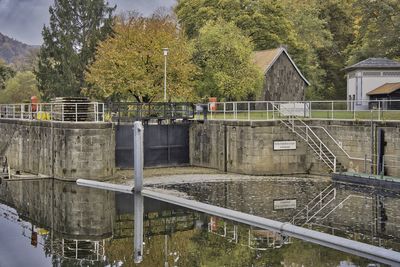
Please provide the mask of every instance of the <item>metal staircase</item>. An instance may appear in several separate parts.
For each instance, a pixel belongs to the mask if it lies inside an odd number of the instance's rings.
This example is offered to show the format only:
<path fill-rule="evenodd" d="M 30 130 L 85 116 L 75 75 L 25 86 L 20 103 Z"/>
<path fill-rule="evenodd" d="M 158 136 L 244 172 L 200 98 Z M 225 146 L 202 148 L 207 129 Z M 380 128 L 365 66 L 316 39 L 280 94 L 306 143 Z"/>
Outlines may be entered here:
<path fill-rule="evenodd" d="M 318 136 L 312 129 L 311 127 L 298 117 L 296 116 L 284 114 L 276 105 L 273 105 L 274 110 L 278 111 L 282 117 L 279 119 L 281 123 L 307 143 L 312 150 L 317 155 L 319 159 L 325 163 L 332 172 L 336 172 L 337 170 L 341 170 L 342 164 L 338 161 L 336 156 L 328 147 Z"/>

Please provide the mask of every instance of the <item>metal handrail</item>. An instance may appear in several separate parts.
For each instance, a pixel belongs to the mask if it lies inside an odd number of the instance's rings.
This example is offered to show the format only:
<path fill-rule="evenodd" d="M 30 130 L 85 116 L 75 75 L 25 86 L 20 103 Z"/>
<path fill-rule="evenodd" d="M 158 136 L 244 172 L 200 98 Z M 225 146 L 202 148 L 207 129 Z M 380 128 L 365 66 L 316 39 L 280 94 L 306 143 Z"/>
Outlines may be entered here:
<path fill-rule="evenodd" d="M 359 158 L 350 156 L 337 141 L 323 126 L 308 126 L 314 128 L 319 128 L 323 130 L 334 142 L 344 153 L 349 159 L 358 160 L 366 160 L 371 162 L 372 161 L 371 159 Z"/>
<path fill-rule="evenodd" d="M 111 102 L 107 104 L 107 108 L 108 112 L 112 114 L 113 119 L 120 121 L 126 120 L 131 121 L 132 119 L 139 120 L 152 120 L 150 119 L 165 120 L 170 119 L 174 120 L 179 119 L 193 119 L 195 114 L 195 107 L 193 103 L 189 102 L 153 102 L 149 103 L 137 102 Z"/>
<path fill-rule="evenodd" d="M 330 163 L 334 165 L 335 165 L 336 156 L 334 154 L 322 141 L 315 133 L 305 122 L 298 118 L 295 118 L 304 125 L 308 131 L 306 131 L 307 136 L 309 136 L 308 133 L 309 130 L 315 137 L 319 142 L 319 143 L 323 145 L 326 150 L 334 157 L 334 161 L 332 162 L 329 157 L 326 158 L 328 158 Z M 326 153 L 325 154 L 321 148 L 320 147 L 320 152 L 321 152 L 326 156 L 327 156 Z M 297 126 L 295 127 L 300 127 L 298 126 Z M 336 168 L 336 166 L 333 167 Z"/>
<path fill-rule="evenodd" d="M 323 100 L 319 101 L 245 101 L 213 102 L 208 102 L 208 110 L 211 114 L 211 118 L 212 120 L 215 114 L 224 114 L 223 119 L 234 120 L 238 119 L 238 114 L 248 114 L 239 119 L 244 120 L 252 120 L 252 114 L 259 112 L 263 113 L 267 112 L 267 118 L 253 118 L 256 120 L 275 120 L 274 114 L 272 114 L 272 119 L 269 115 L 269 107 L 272 105 L 278 105 L 286 104 L 295 106 L 299 104 L 301 105 L 294 109 L 303 109 L 304 117 L 311 119 L 340 120 L 368 120 L 372 119 L 380 121 L 383 120 L 400 120 L 400 100 Z M 384 114 L 389 114 L 386 112 L 392 112 L 388 117 L 384 117 Z M 371 113 L 371 118 L 369 118 L 366 112 Z M 230 113 L 229 117 L 225 116 Z M 326 111 L 328 113 L 324 115 Z"/>
<path fill-rule="evenodd" d="M 292 125 L 292 127 L 289 127 L 293 132 L 297 134 L 309 144 L 312 149 L 318 154 L 319 154 L 321 160 L 325 162 L 330 169 L 334 172 L 336 172 L 336 164 L 337 162 L 335 154 L 329 149 L 315 133 L 309 126 L 300 119 L 297 117 L 293 116 L 289 116 L 289 121 Z M 294 119 L 295 119 L 303 124 L 306 129 L 305 133 L 306 137 L 302 137 L 299 133 L 295 131 L 295 127 L 298 127 L 301 131 L 301 127 L 295 126 L 295 122 Z M 276 105 L 272 105 L 274 111 L 275 109 L 282 115 L 284 115 Z M 316 151 L 313 146 L 310 145 L 310 140 L 313 142 L 315 146 L 319 147 L 319 148 L 319 151 Z M 330 153 L 330 154 L 333 158 L 333 162 L 331 159 L 324 151 L 323 148 Z M 319 143 L 319 146 L 318 145 L 316 141 L 309 135 L 310 131 Z M 281 118 L 280 120 L 284 125 L 288 127 L 288 126 Z"/>
<path fill-rule="evenodd" d="M 98 102 L 52 102 L 50 103 L 30 103 L 8 104 L 0 104 L 0 119 L 26 120 L 50 121 L 87 122 L 104 122 L 105 116 L 104 103 Z"/>

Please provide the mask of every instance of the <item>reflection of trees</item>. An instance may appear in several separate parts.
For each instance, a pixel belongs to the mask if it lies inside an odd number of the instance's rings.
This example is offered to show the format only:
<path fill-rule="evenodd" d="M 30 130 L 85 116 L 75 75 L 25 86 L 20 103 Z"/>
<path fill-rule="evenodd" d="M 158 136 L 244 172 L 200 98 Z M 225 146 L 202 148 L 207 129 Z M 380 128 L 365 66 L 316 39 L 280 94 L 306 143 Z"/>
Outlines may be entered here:
<path fill-rule="evenodd" d="M 295 267 L 299 266 L 316 266 L 320 267 L 327 266 L 340 266 L 340 262 L 343 261 L 351 262 L 357 266 L 367 266 L 370 260 L 365 259 L 349 254 L 344 253 L 339 251 L 314 244 L 305 242 L 299 240 L 295 240 L 291 245 L 282 250 L 283 254 L 282 252 L 284 266 L 291 266 Z"/>

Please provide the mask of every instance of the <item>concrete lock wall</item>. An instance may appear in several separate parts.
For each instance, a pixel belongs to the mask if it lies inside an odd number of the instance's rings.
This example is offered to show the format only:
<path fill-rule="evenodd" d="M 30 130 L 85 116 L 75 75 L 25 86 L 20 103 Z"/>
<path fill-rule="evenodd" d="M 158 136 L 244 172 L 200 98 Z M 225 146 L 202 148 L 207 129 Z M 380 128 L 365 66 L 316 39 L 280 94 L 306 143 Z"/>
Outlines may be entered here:
<path fill-rule="evenodd" d="M 112 233 L 113 222 L 115 217 L 115 196 L 114 192 L 103 190 L 97 190 L 86 187 L 79 186 L 74 183 L 61 181 L 53 179 L 42 179 L 33 181 L 17 181 L 0 184 L 0 201 L 17 209 L 19 214 L 24 218 L 29 218 L 30 221 L 37 226 L 47 228 L 49 227 L 64 238 L 71 238 L 95 240 L 104 237 L 110 237 Z"/>
<path fill-rule="evenodd" d="M 73 181 L 80 178 L 100 180 L 113 174 L 115 166 L 115 144 L 114 131 L 111 123 L 79 123 L 36 121 L 6 120 L 0 120 L 0 152 L 5 153 L 11 168 L 17 170 L 34 174 L 40 174 L 54 177 L 60 179 Z"/>
<path fill-rule="evenodd" d="M 278 121 L 253 122 L 245 121 L 208 121 L 204 123 L 192 123 L 190 130 L 190 159 L 192 165 L 213 168 L 223 171 L 246 174 L 259 175 L 304 174 L 308 173 L 315 174 L 328 174 L 329 170 L 319 159 L 307 144 Z M 364 159 L 366 154 L 368 159 L 371 157 L 371 146 L 376 143 L 376 136 L 371 138 L 371 123 L 356 121 L 316 121 L 306 121 L 327 145 L 346 169 L 363 172 L 365 167 Z M 399 131 L 400 123 L 388 122 L 376 122 L 376 127 L 384 129 L 386 142 L 385 155 L 391 156 L 400 155 L 400 136 Z M 273 141 L 296 141 L 296 150 L 289 150 L 273 151 Z M 400 176 L 400 168 L 393 162 L 385 168 L 386 175 Z M 339 147 L 323 130 L 317 127 L 324 127 L 337 141 L 342 143 L 342 147 L 350 156 L 360 158 L 361 160 L 349 159 Z M 367 161 L 366 170 L 370 170 L 370 163 Z"/>

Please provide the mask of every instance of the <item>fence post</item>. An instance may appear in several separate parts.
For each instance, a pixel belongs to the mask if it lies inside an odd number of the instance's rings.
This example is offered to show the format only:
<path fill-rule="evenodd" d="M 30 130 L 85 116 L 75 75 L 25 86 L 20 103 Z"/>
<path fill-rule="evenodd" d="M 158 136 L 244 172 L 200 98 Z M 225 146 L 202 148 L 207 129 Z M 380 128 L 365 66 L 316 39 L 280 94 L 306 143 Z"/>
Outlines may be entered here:
<path fill-rule="evenodd" d="M 135 121 L 133 131 L 134 129 L 134 185 L 135 183 L 134 188 L 135 192 L 141 192 L 143 187 L 143 160 L 144 156 L 143 151 L 143 136 L 144 128 L 141 121 Z"/>
<path fill-rule="evenodd" d="M 100 104 L 102 105 L 102 120 L 104 123 L 105 119 L 105 107 L 104 103 Z"/>
<path fill-rule="evenodd" d="M 250 102 L 248 102 L 248 120 L 250 120 L 250 111 L 251 113 L 250 106 Z"/>
<path fill-rule="evenodd" d="M 381 101 L 378 101 L 378 120 L 382 119 L 381 118 Z"/>
<path fill-rule="evenodd" d="M 77 123 L 78 121 L 78 103 L 75 103 L 75 117 Z"/>
<path fill-rule="evenodd" d="M 331 118 L 333 121 L 334 117 L 334 113 L 333 115 L 334 111 L 334 103 L 332 100 L 331 105 Z"/>
<path fill-rule="evenodd" d="M 273 120 L 275 120 L 275 106 L 273 101 L 272 104 L 272 108 L 273 116 Z"/>
<path fill-rule="evenodd" d="M 224 102 L 223 105 L 223 110 L 224 108 L 223 112 L 224 116 L 223 114 L 224 117 L 224 120 L 226 120 L 226 102 Z"/>

